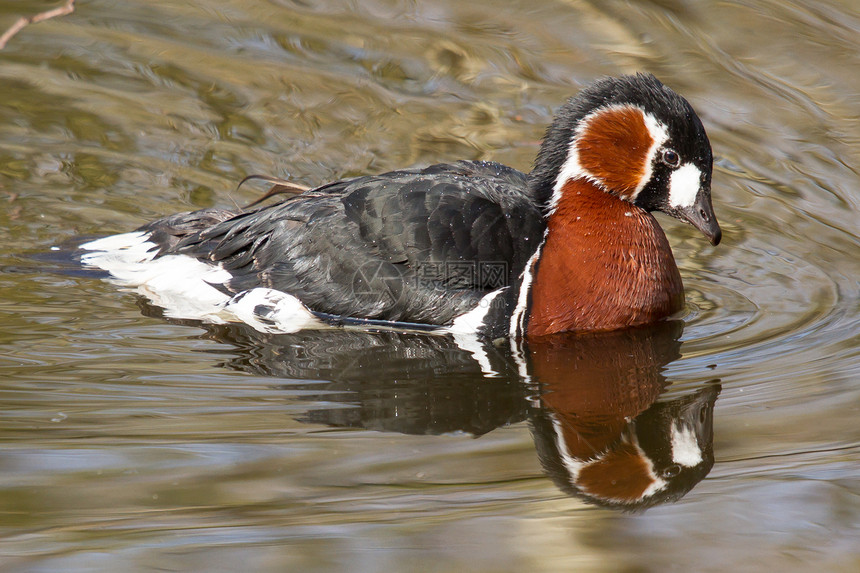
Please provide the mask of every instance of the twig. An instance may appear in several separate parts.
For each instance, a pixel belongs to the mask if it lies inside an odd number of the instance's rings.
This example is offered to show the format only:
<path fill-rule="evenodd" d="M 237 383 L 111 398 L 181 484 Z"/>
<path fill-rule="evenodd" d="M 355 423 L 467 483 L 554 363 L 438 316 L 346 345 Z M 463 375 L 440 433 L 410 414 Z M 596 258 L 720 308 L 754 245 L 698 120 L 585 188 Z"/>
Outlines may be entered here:
<path fill-rule="evenodd" d="M 0 37 L 0 50 L 4 49 L 9 40 L 13 37 L 25 27 L 30 24 L 34 24 L 52 18 L 69 14 L 74 11 L 75 0 L 67 0 L 65 5 L 49 10 L 42 12 L 30 17 L 21 17 L 8 29 Z"/>

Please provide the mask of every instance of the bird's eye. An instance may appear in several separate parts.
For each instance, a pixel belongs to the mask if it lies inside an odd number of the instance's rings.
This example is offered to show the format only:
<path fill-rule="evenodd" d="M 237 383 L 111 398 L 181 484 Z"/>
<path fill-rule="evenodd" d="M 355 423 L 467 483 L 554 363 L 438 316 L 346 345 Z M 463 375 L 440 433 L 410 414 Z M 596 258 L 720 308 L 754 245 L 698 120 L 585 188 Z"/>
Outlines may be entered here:
<path fill-rule="evenodd" d="M 681 467 L 677 464 L 674 464 L 664 469 L 661 473 L 662 477 L 667 478 L 672 478 L 678 475 L 681 471 Z"/>
<path fill-rule="evenodd" d="M 661 159 L 663 163 L 670 167 L 677 167 L 680 162 L 680 157 L 678 153 L 671 149 L 665 149 L 662 153 Z"/>

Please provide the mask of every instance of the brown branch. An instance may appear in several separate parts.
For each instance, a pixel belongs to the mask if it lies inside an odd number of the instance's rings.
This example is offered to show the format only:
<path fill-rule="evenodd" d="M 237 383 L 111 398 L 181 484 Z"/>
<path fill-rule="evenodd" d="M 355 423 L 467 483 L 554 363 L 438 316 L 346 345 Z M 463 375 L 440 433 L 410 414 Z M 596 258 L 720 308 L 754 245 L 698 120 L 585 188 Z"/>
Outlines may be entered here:
<path fill-rule="evenodd" d="M 30 17 L 21 17 L 8 29 L 0 37 L 0 50 L 4 49 L 9 40 L 11 39 L 27 25 L 37 23 L 52 18 L 69 14 L 74 11 L 75 0 L 67 0 L 66 4 L 57 8 L 42 12 Z"/>

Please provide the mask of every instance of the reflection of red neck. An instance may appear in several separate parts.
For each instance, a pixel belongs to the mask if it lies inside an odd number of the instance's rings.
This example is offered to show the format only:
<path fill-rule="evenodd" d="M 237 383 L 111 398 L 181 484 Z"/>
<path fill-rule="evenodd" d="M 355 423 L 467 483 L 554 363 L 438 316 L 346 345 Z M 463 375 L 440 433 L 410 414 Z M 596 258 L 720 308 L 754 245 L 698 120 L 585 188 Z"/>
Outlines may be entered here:
<path fill-rule="evenodd" d="M 572 330 L 606 330 L 653 322 L 680 310 L 683 305 L 683 289 L 681 278 L 665 235 L 654 217 L 642 209 L 601 190 L 586 180 L 572 180 L 563 186 L 560 200 L 548 223 L 548 234 L 539 259 L 531 294 L 531 309 L 528 326 L 528 335 L 537 336 Z"/>
<path fill-rule="evenodd" d="M 567 452 L 576 459 L 586 460 L 598 457 L 620 440 L 622 432 L 634 418 L 651 406 L 667 384 L 661 369 L 679 356 L 679 325 L 666 323 L 657 328 L 629 329 L 618 332 L 583 334 L 571 333 L 531 339 L 528 344 L 531 360 L 531 371 L 541 386 L 541 400 L 545 408 L 556 417 Z"/>

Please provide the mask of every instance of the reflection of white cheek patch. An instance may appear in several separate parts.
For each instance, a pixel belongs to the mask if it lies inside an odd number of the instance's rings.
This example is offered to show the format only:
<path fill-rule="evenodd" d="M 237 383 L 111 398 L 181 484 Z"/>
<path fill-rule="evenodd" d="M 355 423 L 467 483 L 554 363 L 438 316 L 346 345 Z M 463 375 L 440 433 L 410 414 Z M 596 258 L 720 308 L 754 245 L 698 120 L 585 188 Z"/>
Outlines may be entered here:
<path fill-rule="evenodd" d="M 698 444 L 696 436 L 692 430 L 687 428 L 680 428 L 673 423 L 671 434 L 672 458 L 674 462 L 688 468 L 694 467 L 703 461 L 703 457 L 702 452 Z"/>
<path fill-rule="evenodd" d="M 694 203 L 700 187 L 701 179 L 701 172 L 693 163 L 686 163 L 671 174 L 669 188 L 669 203 L 671 207 L 678 208 L 691 207 Z"/>

